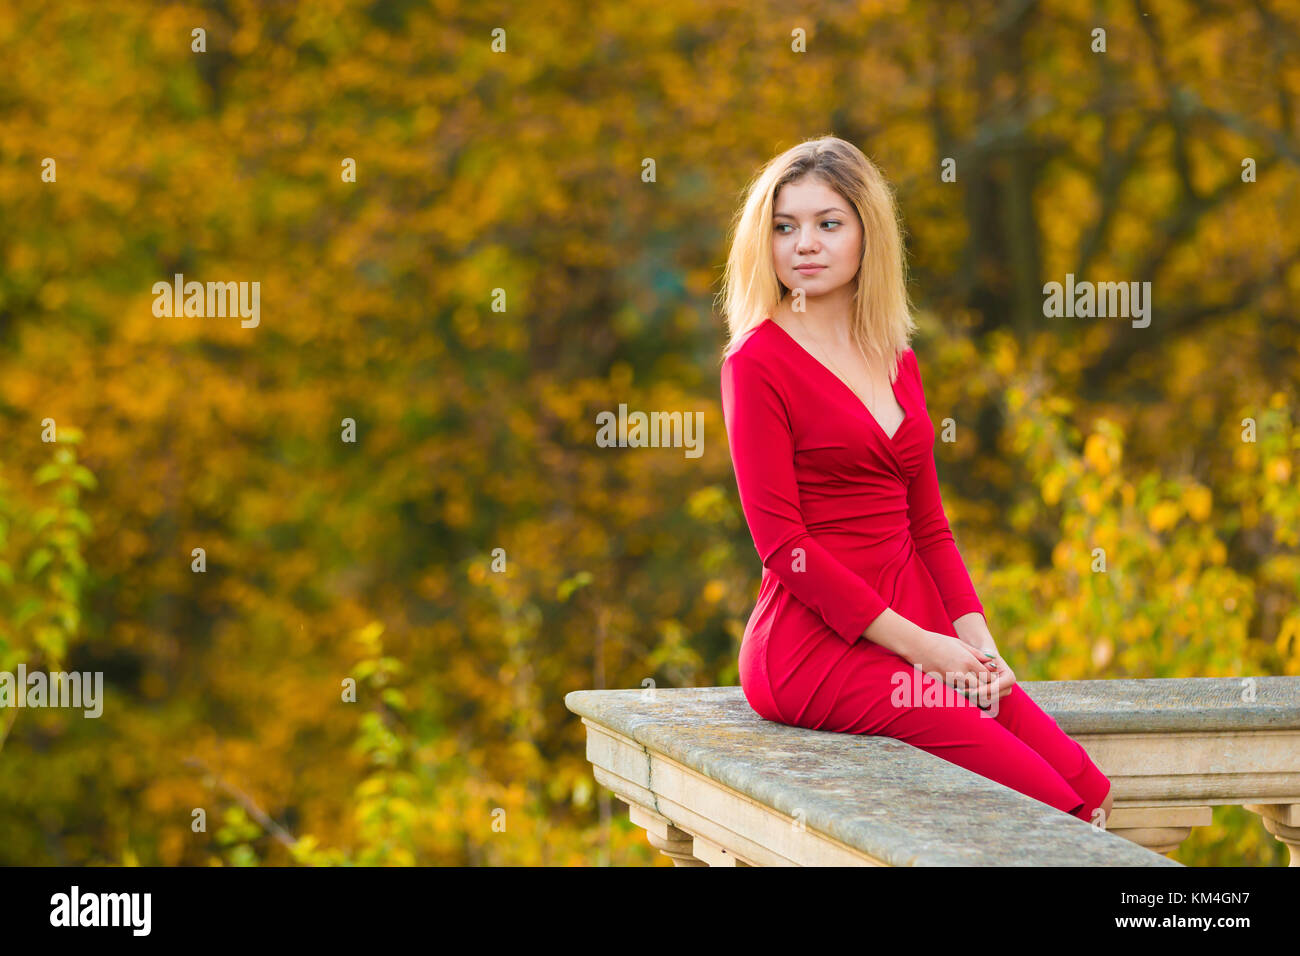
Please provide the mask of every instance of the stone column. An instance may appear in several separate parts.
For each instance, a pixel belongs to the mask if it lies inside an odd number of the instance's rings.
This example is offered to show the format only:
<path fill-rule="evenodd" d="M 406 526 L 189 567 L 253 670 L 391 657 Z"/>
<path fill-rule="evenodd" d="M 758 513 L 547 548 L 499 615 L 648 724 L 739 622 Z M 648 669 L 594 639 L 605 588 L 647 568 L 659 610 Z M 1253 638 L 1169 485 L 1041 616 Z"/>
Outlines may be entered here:
<path fill-rule="evenodd" d="M 693 856 L 694 837 L 689 833 L 678 828 L 665 818 L 654 812 L 636 804 L 629 804 L 629 818 L 635 824 L 645 829 L 650 844 L 672 859 L 675 866 L 706 866 L 709 864 Z"/>
<path fill-rule="evenodd" d="M 1246 809 L 1259 815 L 1267 831 L 1280 841 L 1287 845 L 1289 850 L 1290 867 L 1300 866 L 1300 804 L 1243 804 Z"/>

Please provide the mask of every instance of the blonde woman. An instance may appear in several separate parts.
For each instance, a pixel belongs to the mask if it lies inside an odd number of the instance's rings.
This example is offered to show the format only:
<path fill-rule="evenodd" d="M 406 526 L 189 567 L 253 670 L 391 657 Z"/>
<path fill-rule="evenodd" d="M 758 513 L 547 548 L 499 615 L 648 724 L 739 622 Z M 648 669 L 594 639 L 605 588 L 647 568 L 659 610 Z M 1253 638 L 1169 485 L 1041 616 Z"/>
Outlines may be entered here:
<path fill-rule="evenodd" d="M 908 344 L 914 327 L 906 291 L 902 240 L 891 189 L 875 166 L 856 147 L 835 137 L 804 142 L 771 160 L 753 181 L 735 224 L 722 295 L 729 336 L 721 370 L 722 405 L 742 508 L 764 571 L 739 654 L 741 688 L 754 711 L 765 719 L 806 728 L 895 737 L 1084 820 L 1111 810 L 1110 784 L 1081 747 L 1026 695 L 998 651 L 942 508 L 933 449 L 935 438 L 916 357 Z"/>

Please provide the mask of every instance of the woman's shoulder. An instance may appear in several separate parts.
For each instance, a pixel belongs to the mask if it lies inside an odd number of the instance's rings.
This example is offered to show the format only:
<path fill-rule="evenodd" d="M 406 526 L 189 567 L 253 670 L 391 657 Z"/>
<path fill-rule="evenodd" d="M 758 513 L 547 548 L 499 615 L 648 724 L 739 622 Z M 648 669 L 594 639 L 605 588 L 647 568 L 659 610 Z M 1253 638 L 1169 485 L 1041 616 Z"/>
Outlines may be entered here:
<path fill-rule="evenodd" d="M 924 386 L 917 356 L 911 347 L 907 347 L 898 355 L 898 379 L 908 394 L 923 405 L 925 404 L 925 393 Z"/>
<path fill-rule="evenodd" d="M 919 375 L 919 368 L 914 350 L 909 346 L 904 349 L 898 356 L 898 362 L 900 374 L 906 373 L 915 376 Z"/>
<path fill-rule="evenodd" d="M 771 318 L 766 318 L 742 334 L 729 348 L 724 356 L 723 367 L 733 369 L 740 365 L 759 370 L 769 374 L 777 374 L 782 364 L 774 360 L 781 358 L 780 343 L 774 339 L 771 328 L 772 322 Z"/>
<path fill-rule="evenodd" d="M 912 379 L 918 376 L 919 370 L 915 354 L 911 346 L 905 346 L 901 350 L 895 353 L 895 360 L 898 378 Z"/>

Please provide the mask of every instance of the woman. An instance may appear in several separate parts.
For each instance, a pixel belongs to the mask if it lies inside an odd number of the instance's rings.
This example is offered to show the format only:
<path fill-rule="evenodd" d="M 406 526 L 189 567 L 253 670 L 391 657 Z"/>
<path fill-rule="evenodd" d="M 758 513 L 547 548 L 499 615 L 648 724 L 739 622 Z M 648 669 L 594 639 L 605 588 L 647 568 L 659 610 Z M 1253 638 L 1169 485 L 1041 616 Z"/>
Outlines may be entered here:
<path fill-rule="evenodd" d="M 933 449 L 935 439 L 916 358 L 908 344 L 913 325 L 906 293 L 902 244 L 892 193 L 878 170 L 854 145 L 830 136 L 801 144 L 772 160 L 756 177 L 737 219 L 723 290 L 730 338 L 721 369 L 722 404 L 742 508 L 764 568 L 758 599 L 745 631 L 739 658 L 741 686 L 752 708 L 764 719 L 813 729 L 895 737 L 1089 822 L 1111 810 L 1110 783 L 1080 746 L 1026 695 L 999 654 L 942 509 Z"/>

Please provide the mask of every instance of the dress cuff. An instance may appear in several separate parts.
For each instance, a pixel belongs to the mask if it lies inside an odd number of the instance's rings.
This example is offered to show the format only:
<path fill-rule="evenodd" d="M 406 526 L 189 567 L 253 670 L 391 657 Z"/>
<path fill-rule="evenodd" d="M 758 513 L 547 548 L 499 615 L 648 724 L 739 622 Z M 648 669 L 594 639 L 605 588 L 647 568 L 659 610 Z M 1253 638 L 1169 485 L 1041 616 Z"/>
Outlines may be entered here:
<path fill-rule="evenodd" d="M 972 612 L 984 613 L 983 605 L 976 596 L 972 594 L 944 601 L 944 605 L 951 621 L 955 620 Z"/>

